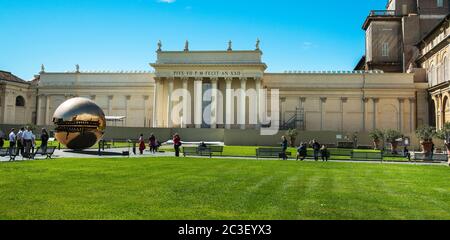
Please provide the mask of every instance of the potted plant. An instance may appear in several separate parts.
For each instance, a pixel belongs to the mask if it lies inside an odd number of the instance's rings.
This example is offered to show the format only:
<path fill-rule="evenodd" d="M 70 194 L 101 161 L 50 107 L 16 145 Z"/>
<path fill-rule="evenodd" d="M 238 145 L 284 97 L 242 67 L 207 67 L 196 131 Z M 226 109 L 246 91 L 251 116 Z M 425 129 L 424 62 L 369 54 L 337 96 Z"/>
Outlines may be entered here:
<path fill-rule="evenodd" d="M 396 140 L 403 138 L 403 137 L 402 133 L 396 130 L 392 129 L 389 129 L 385 131 L 384 135 L 386 142 L 390 143 L 391 147 L 391 151 L 393 154 L 397 154 L 398 141 Z"/>
<path fill-rule="evenodd" d="M 439 139 L 443 140 L 449 157 L 448 158 L 448 162 L 450 167 L 450 122 L 446 122 L 441 130 L 437 131 L 436 135 Z"/>
<path fill-rule="evenodd" d="M 416 131 L 416 136 L 419 138 L 423 153 L 428 157 L 431 156 L 432 152 L 433 142 L 433 137 L 435 137 L 437 133 L 436 134 L 436 129 L 433 127 L 424 125 L 424 126 L 419 127 Z"/>
<path fill-rule="evenodd" d="M 383 134 L 384 135 L 382 131 L 378 129 L 376 129 L 369 132 L 369 136 L 373 141 L 374 149 L 376 150 L 380 150 L 380 144 L 383 138 L 384 138 Z"/>
<path fill-rule="evenodd" d="M 286 134 L 289 138 L 291 147 L 295 147 L 296 140 L 298 135 L 298 133 L 296 129 L 291 129 L 287 130 Z"/>

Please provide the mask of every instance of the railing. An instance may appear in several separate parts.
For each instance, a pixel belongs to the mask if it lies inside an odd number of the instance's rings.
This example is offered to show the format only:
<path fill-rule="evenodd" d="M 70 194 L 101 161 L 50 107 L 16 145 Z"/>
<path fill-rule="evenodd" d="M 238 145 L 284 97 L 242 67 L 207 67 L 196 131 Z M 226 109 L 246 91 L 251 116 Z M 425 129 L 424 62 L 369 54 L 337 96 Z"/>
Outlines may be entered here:
<path fill-rule="evenodd" d="M 396 16 L 396 14 L 394 10 L 374 10 L 370 11 L 370 13 L 371 18 L 373 16 Z"/>

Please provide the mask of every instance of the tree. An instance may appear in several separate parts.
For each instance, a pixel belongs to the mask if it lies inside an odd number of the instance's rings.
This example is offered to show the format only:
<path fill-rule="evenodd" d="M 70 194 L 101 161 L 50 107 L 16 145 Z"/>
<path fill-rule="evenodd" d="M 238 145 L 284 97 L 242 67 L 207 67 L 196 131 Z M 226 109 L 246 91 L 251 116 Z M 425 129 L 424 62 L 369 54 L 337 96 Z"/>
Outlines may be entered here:
<path fill-rule="evenodd" d="M 397 140 L 403 138 L 403 134 L 400 131 L 392 129 L 389 129 L 384 132 L 384 138 L 387 143 L 390 143 L 391 147 L 391 152 L 396 155 L 397 151 L 398 144 Z"/>
<path fill-rule="evenodd" d="M 374 146 L 374 149 L 380 149 L 380 142 L 384 139 L 384 135 L 383 131 L 382 131 L 378 129 L 375 129 L 369 132 L 369 137 L 372 138 Z"/>
<path fill-rule="evenodd" d="M 436 129 L 433 127 L 425 125 L 423 125 L 416 130 L 416 135 L 419 139 L 422 147 L 422 151 L 424 152 L 425 156 L 431 156 L 432 153 L 433 139 L 437 134 Z M 445 135 L 445 133 L 441 131 L 441 134 Z"/>
<path fill-rule="evenodd" d="M 291 129 L 287 130 L 286 134 L 289 138 L 290 139 L 290 143 L 291 147 L 295 147 L 296 140 L 298 135 L 298 133 L 296 129 Z"/>

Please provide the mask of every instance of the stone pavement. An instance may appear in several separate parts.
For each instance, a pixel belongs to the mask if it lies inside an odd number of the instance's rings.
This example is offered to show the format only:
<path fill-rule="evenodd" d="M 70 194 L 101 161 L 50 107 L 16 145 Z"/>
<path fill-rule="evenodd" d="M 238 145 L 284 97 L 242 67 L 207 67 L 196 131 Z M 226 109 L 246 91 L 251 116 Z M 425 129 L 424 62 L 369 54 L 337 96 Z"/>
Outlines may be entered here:
<path fill-rule="evenodd" d="M 64 149 L 60 150 L 56 150 L 52 157 L 53 159 L 66 158 L 121 158 L 128 157 L 121 154 L 125 151 L 130 151 L 130 158 L 174 157 L 174 152 L 162 152 L 153 154 L 146 150 L 143 155 L 137 154 L 135 156 L 129 148 L 114 148 L 112 149 L 107 149 L 99 157 L 98 150 L 93 149 L 80 152 L 69 150 Z M 376 161 L 366 161 L 344 160 L 331 160 L 328 162 L 337 162 L 358 163 L 381 164 L 399 164 L 422 165 L 447 165 L 447 162 L 437 163 L 411 162 L 396 162 L 382 161 L 384 162 Z M 262 158 L 256 159 L 256 157 L 236 157 L 216 156 L 212 157 L 214 158 L 236 160 L 251 160 L 260 161 L 271 160 L 273 161 L 278 159 L 270 158 Z M 9 162 L 9 157 L 0 157 L 0 162 Z M 16 161 L 27 161 L 30 159 L 23 158 L 20 156 L 16 158 Z M 36 160 L 45 160 L 43 156 L 36 156 Z M 206 157 L 189 156 L 185 158 L 204 158 Z M 295 161 L 295 159 L 290 159 L 287 161 Z M 307 161 L 314 161 L 312 160 L 304 160 Z"/>

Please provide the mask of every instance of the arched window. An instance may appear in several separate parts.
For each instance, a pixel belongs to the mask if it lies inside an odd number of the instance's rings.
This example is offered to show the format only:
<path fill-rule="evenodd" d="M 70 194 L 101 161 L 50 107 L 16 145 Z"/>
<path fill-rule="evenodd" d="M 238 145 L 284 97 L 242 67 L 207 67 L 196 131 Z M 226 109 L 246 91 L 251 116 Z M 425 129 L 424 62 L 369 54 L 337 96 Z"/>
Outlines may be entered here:
<path fill-rule="evenodd" d="M 16 98 L 16 102 L 15 106 L 18 107 L 25 107 L 25 99 L 21 96 L 17 96 Z"/>
<path fill-rule="evenodd" d="M 437 7 L 444 7 L 444 0 L 437 0 Z"/>

